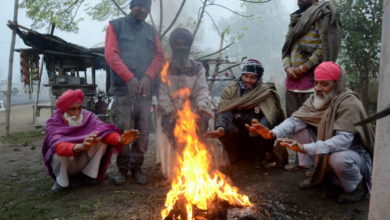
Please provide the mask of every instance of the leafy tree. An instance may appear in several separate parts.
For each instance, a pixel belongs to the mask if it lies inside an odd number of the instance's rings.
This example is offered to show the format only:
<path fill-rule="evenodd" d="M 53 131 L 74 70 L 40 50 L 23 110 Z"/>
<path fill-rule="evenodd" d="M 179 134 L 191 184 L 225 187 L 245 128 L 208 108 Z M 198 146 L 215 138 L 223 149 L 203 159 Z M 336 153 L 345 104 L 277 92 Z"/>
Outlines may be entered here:
<path fill-rule="evenodd" d="M 82 16 L 76 16 L 80 8 L 82 8 L 88 16 L 95 20 L 101 21 L 105 21 L 120 17 L 129 13 L 130 11 L 129 6 L 130 0 L 101 0 L 97 1 L 75 0 L 23 0 L 19 7 L 27 9 L 27 16 L 34 21 L 32 28 L 36 30 L 49 25 L 47 24 L 56 23 L 56 29 L 68 32 L 78 32 L 78 23 L 85 18 Z M 190 1 L 184 0 L 178 1 L 176 0 L 152 0 L 155 2 L 159 2 L 160 8 L 159 24 L 155 23 L 151 13 L 149 17 L 151 23 L 156 27 L 160 34 L 160 37 L 163 38 L 176 22 L 181 13 L 186 2 L 193 4 L 198 2 L 194 0 Z M 204 17 L 207 15 L 213 20 L 212 16 L 208 13 L 206 9 L 212 6 L 227 10 L 237 15 L 244 17 L 251 17 L 251 15 L 244 15 L 230 9 L 221 4 L 217 4 L 217 0 L 201 0 L 202 5 L 198 10 L 198 16 L 194 19 L 190 17 L 186 23 L 193 27 L 193 34 L 196 35 Z M 167 27 L 163 27 L 164 6 L 175 4 L 179 2 L 180 6 L 176 14 L 170 23 Z M 242 3 L 245 4 L 261 3 L 263 0 L 253 0 L 252 3 Z M 266 2 L 270 0 L 264 0 Z"/>
<path fill-rule="evenodd" d="M 43 0 L 24 0 L 18 7 L 27 9 L 27 17 L 33 20 L 32 29 L 39 29 L 45 27 L 52 23 L 56 23 L 56 28 L 63 31 L 68 32 L 73 32 L 77 33 L 79 28 L 78 27 L 78 23 L 84 19 L 83 17 L 75 19 L 80 8 L 85 1 L 86 0 L 57 0 L 53 1 Z"/>
<path fill-rule="evenodd" d="M 380 62 L 380 48 L 383 7 L 383 0 L 338 0 L 336 3 L 341 16 L 341 20 L 343 28 L 343 40 L 342 47 L 339 59 L 340 63 L 345 67 L 348 75 L 348 85 L 351 88 L 361 96 L 364 107 L 368 110 L 376 108 L 376 104 L 371 100 L 376 100 L 377 94 L 369 91 L 377 87 Z"/>

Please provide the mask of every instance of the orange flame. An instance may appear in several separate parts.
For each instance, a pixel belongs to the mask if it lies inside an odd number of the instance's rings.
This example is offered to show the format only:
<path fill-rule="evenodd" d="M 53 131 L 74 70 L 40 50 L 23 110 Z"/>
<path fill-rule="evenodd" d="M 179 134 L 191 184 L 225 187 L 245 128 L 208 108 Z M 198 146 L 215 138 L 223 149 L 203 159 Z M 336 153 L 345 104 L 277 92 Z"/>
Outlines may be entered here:
<path fill-rule="evenodd" d="M 170 65 L 168 61 L 165 61 L 165 63 L 161 72 L 161 80 L 162 82 L 167 84 L 169 87 L 171 84 L 172 83 L 168 80 L 167 76 L 169 75 L 168 70 L 169 72 L 169 65 Z M 170 60 L 169 59 L 168 55 L 165 55 L 166 60 Z"/>
<path fill-rule="evenodd" d="M 186 201 L 184 201 L 187 212 L 187 219 L 190 220 L 196 219 L 192 215 L 192 204 L 201 210 L 208 210 L 208 208 L 215 199 L 227 201 L 232 205 L 247 206 L 252 206 L 247 196 L 239 194 L 237 188 L 230 185 L 226 182 L 228 178 L 223 174 L 216 170 L 212 170 L 210 166 L 211 157 L 207 150 L 205 145 L 198 140 L 196 132 L 196 119 L 197 115 L 192 112 L 188 98 L 182 110 L 178 112 L 178 118 L 174 133 L 178 146 L 184 146 L 183 154 L 179 153 L 177 157 L 177 167 L 175 167 L 176 176 L 173 180 L 171 189 L 167 195 L 165 206 L 166 207 L 161 213 L 164 220 L 167 217 L 177 201 L 184 197 Z M 184 97 L 188 97 L 190 92 L 188 87 L 177 92 L 175 96 Z"/>

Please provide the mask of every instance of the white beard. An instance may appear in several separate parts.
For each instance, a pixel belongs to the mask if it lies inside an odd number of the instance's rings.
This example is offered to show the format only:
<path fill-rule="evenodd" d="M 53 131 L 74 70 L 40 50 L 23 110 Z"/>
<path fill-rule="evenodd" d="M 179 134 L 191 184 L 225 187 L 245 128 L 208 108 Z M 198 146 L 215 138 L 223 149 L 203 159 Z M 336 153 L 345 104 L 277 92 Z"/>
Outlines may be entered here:
<path fill-rule="evenodd" d="M 78 116 L 80 117 L 72 116 L 68 115 L 66 111 L 64 114 L 64 117 L 66 121 L 67 121 L 69 126 L 80 126 L 83 122 L 83 117 L 82 113 Z"/>
<path fill-rule="evenodd" d="M 316 109 L 320 109 L 326 105 L 330 100 L 333 96 L 334 94 L 334 90 L 332 90 L 332 91 L 327 94 L 326 94 L 323 92 L 322 91 L 318 92 L 319 93 L 320 93 L 324 94 L 324 98 L 319 97 L 316 91 L 314 95 L 314 100 L 313 104 Z"/>

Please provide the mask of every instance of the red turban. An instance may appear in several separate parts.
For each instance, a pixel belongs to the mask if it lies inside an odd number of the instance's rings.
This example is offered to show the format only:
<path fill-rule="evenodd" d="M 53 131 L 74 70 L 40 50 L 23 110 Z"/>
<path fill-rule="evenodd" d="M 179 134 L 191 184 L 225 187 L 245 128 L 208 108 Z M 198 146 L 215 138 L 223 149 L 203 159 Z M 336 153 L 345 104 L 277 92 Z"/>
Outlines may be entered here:
<path fill-rule="evenodd" d="M 84 94 L 81 89 L 73 90 L 69 89 L 69 90 L 62 94 L 56 103 L 57 109 L 61 112 L 59 113 L 64 114 L 68 109 L 71 106 L 76 102 L 82 104 L 84 99 Z"/>
<path fill-rule="evenodd" d="M 315 79 L 316 80 L 331 80 L 338 81 L 341 71 L 340 66 L 331 61 L 327 62 L 324 62 L 317 66 L 314 71 Z"/>

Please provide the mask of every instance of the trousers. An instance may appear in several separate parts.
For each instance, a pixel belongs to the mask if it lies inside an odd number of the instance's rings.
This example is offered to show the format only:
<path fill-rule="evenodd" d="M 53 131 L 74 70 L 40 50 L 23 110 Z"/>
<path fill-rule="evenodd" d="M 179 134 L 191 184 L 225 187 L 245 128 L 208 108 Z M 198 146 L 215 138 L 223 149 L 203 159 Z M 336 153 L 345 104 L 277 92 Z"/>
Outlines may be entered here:
<path fill-rule="evenodd" d="M 86 175 L 92 178 L 97 178 L 100 164 L 102 158 L 105 153 L 108 145 L 102 142 L 98 142 L 98 143 L 89 148 L 87 151 L 84 151 L 72 157 L 60 156 L 56 154 L 53 154 L 51 162 L 52 169 L 56 177 L 56 181 L 60 186 L 65 187 L 69 186 L 69 176 L 74 176 L 81 172 Z"/>
<path fill-rule="evenodd" d="M 150 119 L 150 112 L 152 100 L 152 97 L 144 97 L 139 99 L 133 98 L 129 96 L 123 96 L 119 97 L 115 97 L 115 107 L 116 125 L 119 129 L 124 130 L 134 129 L 138 130 L 140 134 L 138 139 L 131 144 L 124 146 L 122 152 L 118 154 L 116 163 L 118 168 L 122 168 L 128 170 L 129 168 L 142 167 L 144 160 L 144 155 L 148 148 L 149 131 Z M 134 123 L 132 126 L 132 121 Z"/>
<path fill-rule="evenodd" d="M 223 147 L 226 152 L 230 162 L 235 162 L 241 157 L 247 155 L 254 155 L 254 158 L 258 159 L 262 161 L 266 158 L 267 152 L 273 148 L 274 142 L 273 140 L 267 140 L 259 135 L 253 137 L 249 135 L 249 131 L 244 127 L 238 127 L 235 123 L 231 123 L 227 130 L 225 131 L 225 135 L 219 139 L 223 145 Z"/>
<path fill-rule="evenodd" d="M 357 186 L 360 182 L 367 171 L 366 160 L 364 155 L 360 155 L 356 152 L 352 150 L 347 150 L 343 151 L 334 152 L 329 154 L 328 162 L 327 171 L 332 174 L 332 182 L 336 185 L 340 186 L 347 192 L 351 192 L 356 189 Z M 303 144 L 312 143 L 316 141 L 316 133 L 313 128 L 308 127 L 292 135 L 292 138 L 299 143 Z M 315 157 L 317 155 L 311 155 L 298 153 L 299 161 L 299 166 L 314 165 Z"/>

